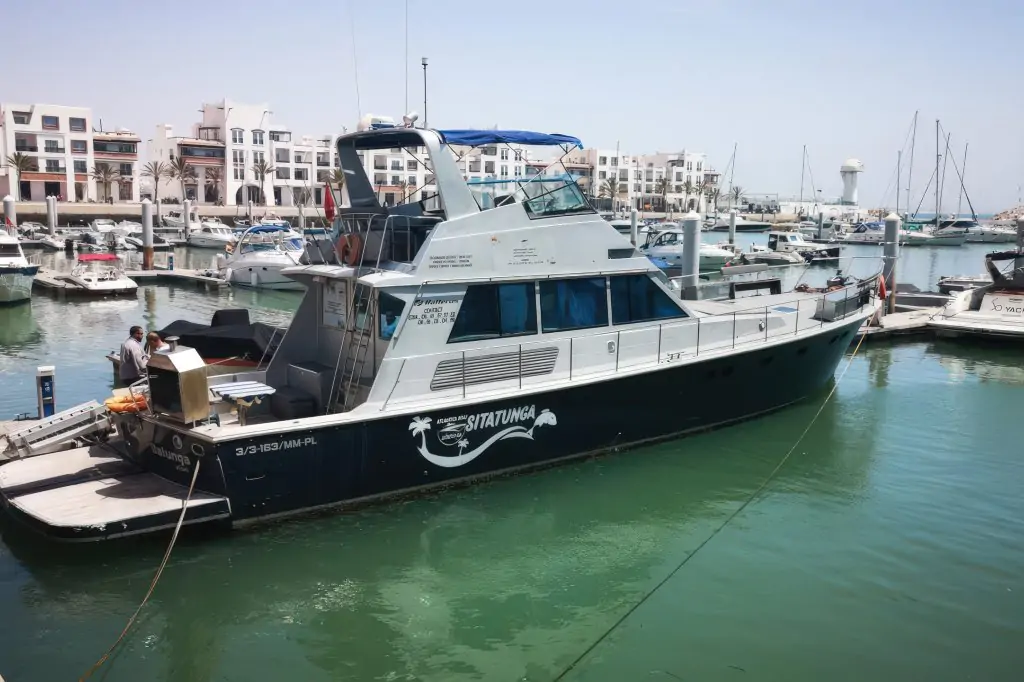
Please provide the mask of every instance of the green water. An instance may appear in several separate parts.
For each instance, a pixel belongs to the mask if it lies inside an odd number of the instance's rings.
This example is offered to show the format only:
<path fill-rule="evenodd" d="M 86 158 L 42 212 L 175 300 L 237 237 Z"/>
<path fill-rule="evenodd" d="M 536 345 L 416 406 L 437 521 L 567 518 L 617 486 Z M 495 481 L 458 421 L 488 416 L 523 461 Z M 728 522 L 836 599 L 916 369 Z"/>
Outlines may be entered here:
<path fill-rule="evenodd" d="M 827 406 L 767 490 L 605 638 L 607 630 L 671 572 L 759 487 L 815 415 L 824 397 L 728 429 L 466 489 L 345 514 L 322 515 L 225 535 L 187 534 L 180 541 L 155 593 L 127 642 L 94 678 L 112 681 L 411 680 L 554 680 L 600 639 L 563 680 L 1020 680 L 1024 663 L 1024 452 L 1017 426 L 1024 394 L 1024 350 L 923 342 L 862 348 Z M 164 548 L 165 538 L 100 545 L 53 547 L 4 524 L 0 528 L 0 673 L 7 681 L 76 679 L 110 646 L 141 599 Z M 0 365 L 6 385 L 27 386 L 39 357 L 54 357 L 68 402 L 105 395 L 110 370 L 95 355 L 118 341 L 130 322 L 160 325 L 185 314 L 200 320 L 229 302 L 250 307 L 260 319 L 283 317 L 298 297 L 237 291 L 217 295 L 172 288 L 148 288 L 126 307 L 108 309 L 36 298 L 29 308 L 34 324 L 14 331 L 0 320 Z M 20 388 L 0 396 L 0 411 L 24 403 Z M 66 331 L 87 323 L 99 341 Z"/>

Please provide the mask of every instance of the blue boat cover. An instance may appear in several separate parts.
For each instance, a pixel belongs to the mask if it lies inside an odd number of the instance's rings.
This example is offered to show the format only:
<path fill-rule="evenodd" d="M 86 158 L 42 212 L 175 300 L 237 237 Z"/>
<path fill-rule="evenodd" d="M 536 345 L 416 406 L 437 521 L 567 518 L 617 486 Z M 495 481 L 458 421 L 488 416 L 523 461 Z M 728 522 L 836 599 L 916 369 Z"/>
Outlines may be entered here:
<path fill-rule="evenodd" d="M 441 136 L 444 143 L 451 145 L 479 146 L 498 143 L 543 146 L 562 146 L 566 145 L 583 148 L 582 142 L 578 138 L 561 134 L 548 134 L 528 131 L 512 130 L 464 130 L 441 130 L 435 131 Z"/>

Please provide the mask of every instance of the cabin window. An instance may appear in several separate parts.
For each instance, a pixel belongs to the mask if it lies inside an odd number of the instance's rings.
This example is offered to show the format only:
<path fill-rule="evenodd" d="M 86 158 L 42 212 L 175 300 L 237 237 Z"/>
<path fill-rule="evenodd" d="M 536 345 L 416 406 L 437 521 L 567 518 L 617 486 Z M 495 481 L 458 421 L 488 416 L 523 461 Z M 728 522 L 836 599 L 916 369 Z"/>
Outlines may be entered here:
<path fill-rule="evenodd" d="M 378 301 L 379 327 L 379 337 L 384 340 L 389 340 L 393 337 L 405 306 L 404 301 L 388 293 L 380 292 Z"/>
<path fill-rule="evenodd" d="M 603 326 L 608 326 L 608 315 L 605 277 L 562 280 L 548 280 L 540 282 L 542 331 L 547 332 L 554 332 Z"/>
<path fill-rule="evenodd" d="M 570 179 L 565 181 L 557 180 L 550 182 L 543 180 L 537 180 L 521 185 L 520 190 L 527 196 L 523 202 L 530 218 L 541 218 L 554 215 L 560 215 L 583 212 L 591 212 L 592 208 L 575 182 Z"/>
<path fill-rule="evenodd" d="M 533 282 L 520 283 L 470 285 L 457 314 L 448 343 L 535 334 L 537 330 L 537 317 L 535 287 Z"/>
<path fill-rule="evenodd" d="M 645 321 L 687 317 L 686 313 L 646 274 L 611 276 L 611 299 L 613 323 L 617 325 Z"/>

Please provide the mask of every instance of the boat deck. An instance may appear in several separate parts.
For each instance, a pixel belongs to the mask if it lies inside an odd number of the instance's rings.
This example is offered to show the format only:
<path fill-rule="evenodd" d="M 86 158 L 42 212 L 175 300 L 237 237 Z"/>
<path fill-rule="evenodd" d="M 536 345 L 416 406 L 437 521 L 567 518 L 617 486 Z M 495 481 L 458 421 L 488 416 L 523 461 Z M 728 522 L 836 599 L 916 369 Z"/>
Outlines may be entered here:
<path fill-rule="evenodd" d="M 140 285 L 155 283 L 192 284 L 211 290 L 216 290 L 229 285 L 225 280 L 202 274 L 198 271 L 187 269 L 164 270 L 156 269 L 154 270 L 137 270 L 125 271 L 126 275 Z M 98 292 L 87 290 L 67 282 L 60 276 L 68 274 L 41 267 L 33 281 L 34 288 L 45 291 L 69 295 L 98 296 L 112 296 L 114 292 Z M 136 289 L 118 293 L 115 295 L 135 295 Z"/>
<path fill-rule="evenodd" d="M 95 445 L 56 453 L 12 461 L 0 467 L 0 501 L 18 519 L 46 535 L 64 541 L 89 541 L 151 532 L 173 527 L 177 521 L 187 494 L 187 488 L 145 471 L 121 457 L 109 446 Z M 227 498 L 195 490 L 188 504 L 185 523 L 190 524 L 227 518 L 231 514 Z"/>

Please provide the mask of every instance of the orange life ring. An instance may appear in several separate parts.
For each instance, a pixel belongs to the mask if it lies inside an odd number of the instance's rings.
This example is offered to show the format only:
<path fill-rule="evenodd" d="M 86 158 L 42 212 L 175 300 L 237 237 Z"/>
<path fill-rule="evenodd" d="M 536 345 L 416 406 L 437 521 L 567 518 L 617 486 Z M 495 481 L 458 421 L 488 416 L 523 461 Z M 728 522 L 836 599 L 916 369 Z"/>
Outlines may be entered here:
<path fill-rule="evenodd" d="M 337 239 L 335 247 L 336 253 L 340 261 L 351 266 L 355 266 L 361 263 L 364 243 L 361 235 L 355 233 L 341 234 Z"/>

